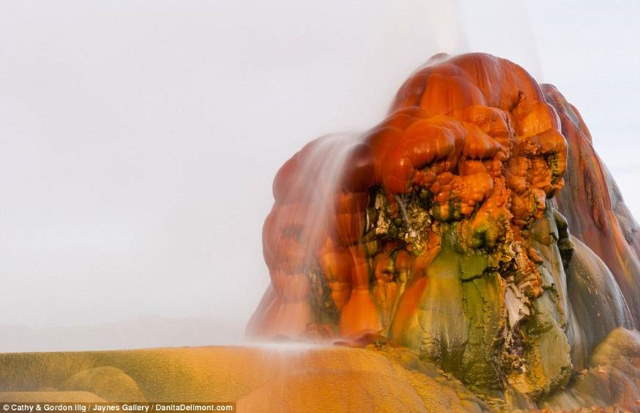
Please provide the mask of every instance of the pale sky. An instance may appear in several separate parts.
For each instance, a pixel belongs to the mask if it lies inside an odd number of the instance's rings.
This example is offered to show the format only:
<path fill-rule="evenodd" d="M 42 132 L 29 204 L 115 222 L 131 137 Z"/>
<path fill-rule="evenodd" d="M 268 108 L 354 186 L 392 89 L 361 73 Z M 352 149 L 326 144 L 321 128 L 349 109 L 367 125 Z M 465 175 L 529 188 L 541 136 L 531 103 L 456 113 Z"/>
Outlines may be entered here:
<path fill-rule="evenodd" d="M 310 139 L 329 132 L 366 129 L 381 119 L 396 89 L 413 69 L 437 52 L 481 51 L 494 53 L 523 65 L 541 81 L 554 83 L 581 112 L 592 132 L 594 143 L 618 182 L 633 214 L 640 216 L 638 143 L 634 132 L 640 129 L 636 98 L 640 90 L 640 55 L 636 41 L 640 36 L 640 1 L 435 1 L 344 0 L 307 2 L 298 0 L 180 1 L 25 0 L 0 2 L 0 278 L 0 324 L 43 328 L 125 322 L 146 317 L 211 319 L 211 342 L 241 336 L 244 326 L 269 282 L 260 240 L 262 222 L 272 205 L 271 182 L 278 167 Z M 181 331 L 178 343 L 193 344 L 195 337 Z M 61 347 L 82 346 L 82 333 Z"/>

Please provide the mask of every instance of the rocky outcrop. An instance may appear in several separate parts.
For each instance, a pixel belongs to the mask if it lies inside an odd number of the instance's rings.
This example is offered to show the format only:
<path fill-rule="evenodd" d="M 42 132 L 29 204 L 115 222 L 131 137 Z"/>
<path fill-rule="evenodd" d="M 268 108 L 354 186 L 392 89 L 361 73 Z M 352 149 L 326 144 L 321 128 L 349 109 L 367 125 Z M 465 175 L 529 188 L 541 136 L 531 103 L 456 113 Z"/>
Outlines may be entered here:
<path fill-rule="evenodd" d="M 379 343 L 405 348 L 449 372 L 486 401 L 524 400 L 534 405 L 563 390 L 577 373 L 588 365 L 593 350 L 614 328 L 634 328 L 640 320 L 640 294 L 637 227 L 592 147 L 589 133 L 578 113 L 552 85 L 540 85 L 515 63 L 485 54 L 471 54 L 452 57 L 437 55 L 411 76 L 399 90 L 385 121 L 359 136 L 328 136 L 311 142 L 282 166 L 274 181 L 274 206 L 263 227 L 264 252 L 272 283 L 249 326 L 249 332 L 260 337 L 328 342 Z"/>
<path fill-rule="evenodd" d="M 592 140 L 589 130 L 575 107 L 568 103 L 554 86 L 544 85 L 545 95 L 560 117 L 563 135 L 566 137 L 569 147 L 568 167 L 565 176 L 566 188 L 555 197 L 558 208 L 567 219 L 570 232 L 588 246 L 595 254 L 601 258 L 614 276 L 636 325 L 640 322 L 640 262 L 638 257 L 639 236 L 638 227 L 624 203 L 618 188 L 592 146 Z"/>
<path fill-rule="evenodd" d="M 544 402 L 543 406 L 559 411 L 577 410 L 583 407 L 595 407 L 608 408 L 615 407 L 620 411 L 640 412 L 640 400 L 638 396 L 640 389 L 640 333 L 620 328 L 614 330 L 597 346 L 590 359 L 588 366 L 577 374 L 572 384 L 564 391 L 554 395 Z"/>
<path fill-rule="evenodd" d="M 311 142 L 282 166 L 274 181 L 274 206 L 263 227 L 264 255 L 272 281 L 249 325 L 250 334 L 281 344 L 258 347 L 215 347 L 112 352 L 0 354 L 0 400 L 58 397 L 62 394 L 109 400 L 196 401 L 235 401 L 239 411 L 261 412 L 592 411 L 640 411 L 640 335 L 635 329 L 640 321 L 640 233 L 611 177 L 593 150 L 588 130 L 577 112 L 552 85 L 540 85 L 515 63 L 481 53 L 450 57 L 438 55 L 412 75 L 400 89 L 386 119 L 363 135 L 331 135 Z"/>

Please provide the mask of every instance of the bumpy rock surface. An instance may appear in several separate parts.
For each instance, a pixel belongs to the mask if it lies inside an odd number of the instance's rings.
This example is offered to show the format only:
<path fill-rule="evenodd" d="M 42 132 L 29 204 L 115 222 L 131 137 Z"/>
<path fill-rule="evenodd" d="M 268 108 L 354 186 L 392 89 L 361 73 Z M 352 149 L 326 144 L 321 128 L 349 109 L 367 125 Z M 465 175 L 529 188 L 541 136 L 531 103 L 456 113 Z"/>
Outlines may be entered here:
<path fill-rule="evenodd" d="M 491 405 L 535 404 L 562 390 L 578 371 L 588 366 L 593 349 L 616 327 L 634 328 L 640 319 L 640 294 L 637 227 L 591 145 L 591 137 L 578 113 L 553 86 L 540 85 L 517 64 L 485 54 L 469 54 L 450 58 L 439 54 L 407 80 L 398 92 L 386 120 L 361 136 L 326 136 L 310 143 L 283 165 L 274 181 L 275 204 L 263 228 L 264 254 L 272 282 L 250 324 L 249 331 L 256 336 L 365 344 L 372 342 L 407 348 L 452 374 Z"/>
<path fill-rule="evenodd" d="M 272 281 L 248 328 L 260 338 L 319 342 L 323 345 L 292 343 L 263 347 L 218 347 L 101 352 L 0 354 L 0 400 L 72 400 L 232 401 L 241 412 L 483 412 L 487 411 L 640 412 L 640 334 L 635 330 L 640 320 L 640 233 L 612 179 L 593 150 L 589 132 L 578 113 L 553 86 L 539 85 L 516 64 L 483 53 L 454 57 L 436 56 L 402 85 L 385 121 L 361 136 L 328 136 L 311 142 L 281 167 L 274 182 L 275 204 L 263 227 L 264 253 Z"/>
<path fill-rule="evenodd" d="M 113 367 L 105 366 L 83 370 L 75 374 L 62 383 L 61 389 L 71 391 L 85 391 L 93 393 L 107 400 L 128 400 L 145 401 L 144 396 L 133 379 L 121 370 Z"/>

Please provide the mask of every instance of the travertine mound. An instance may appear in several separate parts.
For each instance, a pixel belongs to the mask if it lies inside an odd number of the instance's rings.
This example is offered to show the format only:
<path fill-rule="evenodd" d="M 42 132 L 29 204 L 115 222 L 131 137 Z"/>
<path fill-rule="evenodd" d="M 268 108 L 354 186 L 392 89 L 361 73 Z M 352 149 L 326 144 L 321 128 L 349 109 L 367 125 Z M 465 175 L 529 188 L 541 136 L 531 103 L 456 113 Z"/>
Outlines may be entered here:
<path fill-rule="evenodd" d="M 125 400 L 146 401 L 136 382 L 129 376 L 121 370 L 113 367 L 104 366 L 83 370 L 75 374 L 66 380 L 61 386 L 62 390 L 86 391 L 91 392 L 107 400 Z"/>
<path fill-rule="evenodd" d="M 122 401 L 234 401 L 242 412 L 337 412 L 640 411 L 640 334 L 635 330 L 640 320 L 640 233 L 618 190 L 591 146 L 591 137 L 579 114 L 552 85 L 540 85 L 515 63 L 484 54 L 471 54 L 454 57 L 436 56 L 402 85 L 386 119 L 368 132 L 355 136 L 328 136 L 311 142 L 282 166 L 274 182 L 275 206 L 264 224 L 264 254 L 272 281 L 248 329 L 261 338 L 295 341 L 277 346 L 184 348 L 108 352 L 0 354 L 0 400 L 118 399 Z"/>
<path fill-rule="evenodd" d="M 264 254 L 272 282 L 250 324 L 249 333 L 262 337 L 365 344 L 375 342 L 406 348 L 452 374 L 486 401 L 522 399 L 534 404 L 563 389 L 580 370 L 587 366 L 594 348 L 616 327 L 635 328 L 640 319 L 639 246 L 637 228 L 616 188 L 591 147 L 591 137 L 579 114 L 552 85 L 540 85 L 517 64 L 493 56 L 476 53 L 452 57 L 436 55 L 401 86 L 385 120 L 360 136 L 326 136 L 308 144 L 281 167 L 274 181 L 274 206 L 263 228 Z"/>

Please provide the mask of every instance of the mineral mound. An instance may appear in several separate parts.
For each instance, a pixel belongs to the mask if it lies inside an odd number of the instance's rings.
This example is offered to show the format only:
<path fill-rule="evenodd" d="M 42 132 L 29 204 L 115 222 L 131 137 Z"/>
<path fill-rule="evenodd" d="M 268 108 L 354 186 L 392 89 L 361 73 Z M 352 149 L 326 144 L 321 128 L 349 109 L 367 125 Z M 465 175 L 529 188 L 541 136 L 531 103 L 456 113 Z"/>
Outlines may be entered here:
<path fill-rule="evenodd" d="M 576 109 L 551 85 L 539 85 L 523 68 L 505 59 L 477 53 L 451 57 L 437 54 L 400 87 L 386 119 L 366 133 L 355 136 L 328 135 L 311 142 L 283 165 L 273 183 L 275 203 L 263 227 L 264 257 L 270 271 L 271 284 L 248 326 L 249 333 L 260 337 L 407 348 L 454 376 L 485 400 L 514 400 L 541 401 L 564 389 L 589 364 L 595 348 L 616 327 L 633 329 L 640 318 L 639 249 L 637 228 L 617 189 L 591 146 L 591 136 Z"/>
<path fill-rule="evenodd" d="M 237 411 L 256 413 L 450 412 L 461 413 L 520 411 L 640 412 L 640 286 L 640 233 L 612 179 L 592 148 L 590 134 L 579 114 L 552 85 L 540 85 L 517 64 L 485 54 L 437 55 L 402 85 L 385 120 L 364 134 L 332 135 L 312 141 L 282 166 L 273 183 L 275 204 L 263 228 L 264 255 L 272 281 L 247 330 L 261 339 L 295 341 L 242 346 L 63 353 L 0 353 L 0 401 L 227 401 L 236 403 Z"/>

